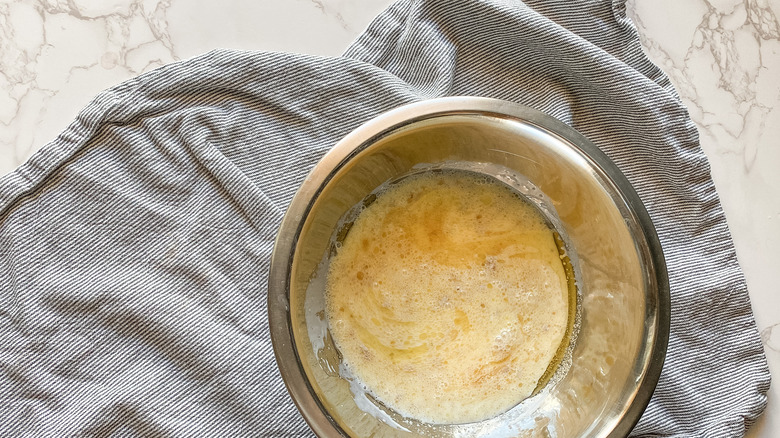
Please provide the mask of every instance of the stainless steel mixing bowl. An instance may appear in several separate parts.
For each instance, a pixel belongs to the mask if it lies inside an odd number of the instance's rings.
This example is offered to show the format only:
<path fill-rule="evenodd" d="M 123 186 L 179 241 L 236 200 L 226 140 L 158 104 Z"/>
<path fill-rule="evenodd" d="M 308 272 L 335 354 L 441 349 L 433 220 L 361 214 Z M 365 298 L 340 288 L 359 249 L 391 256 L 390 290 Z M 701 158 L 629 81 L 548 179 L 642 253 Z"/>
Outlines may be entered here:
<path fill-rule="evenodd" d="M 356 436 L 501 436 L 608 437 L 626 436 L 637 422 L 652 395 L 662 367 L 668 341 L 670 310 L 667 274 L 660 244 L 650 219 L 637 194 L 613 163 L 593 144 L 570 127 L 542 113 L 517 104 L 487 98 L 451 97 L 414 103 L 378 116 L 346 136 L 316 165 L 295 196 L 281 224 L 271 263 L 268 296 L 270 329 L 278 365 L 291 396 L 313 430 L 319 437 Z M 481 166 L 509 169 L 542 191 L 557 212 L 564 232 L 577 257 L 578 333 L 562 369 L 541 391 L 508 412 L 480 423 L 456 425 L 429 425 L 401 417 L 362 391 L 357 383 L 340 375 L 339 356 L 328 334 L 324 309 L 324 276 L 321 271 L 341 217 L 380 185 L 421 165 L 439 165 L 443 163 L 476 163 Z"/>

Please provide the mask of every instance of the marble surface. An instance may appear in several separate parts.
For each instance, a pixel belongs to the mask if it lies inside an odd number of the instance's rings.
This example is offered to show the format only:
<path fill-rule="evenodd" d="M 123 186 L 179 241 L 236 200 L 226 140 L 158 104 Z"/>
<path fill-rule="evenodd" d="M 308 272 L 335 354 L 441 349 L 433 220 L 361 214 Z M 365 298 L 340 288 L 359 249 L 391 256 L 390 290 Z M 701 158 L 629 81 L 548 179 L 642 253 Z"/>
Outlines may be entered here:
<path fill-rule="evenodd" d="M 222 2 L 170 0 L 0 0 L 0 175 L 13 170 L 42 145 L 54 138 L 99 91 L 126 79 L 169 62 L 184 59 L 218 47 L 288 51 L 337 56 L 390 0 L 226 0 Z M 746 275 L 756 319 L 774 378 L 780 380 L 780 298 L 774 278 L 780 262 L 780 134 L 780 0 L 628 0 L 628 15 L 635 21 L 648 56 L 670 76 L 697 125 L 736 246 L 738 257 Z M 776 381 L 770 390 L 768 410 L 748 434 L 760 438 L 780 437 L 780 386 Z"/>

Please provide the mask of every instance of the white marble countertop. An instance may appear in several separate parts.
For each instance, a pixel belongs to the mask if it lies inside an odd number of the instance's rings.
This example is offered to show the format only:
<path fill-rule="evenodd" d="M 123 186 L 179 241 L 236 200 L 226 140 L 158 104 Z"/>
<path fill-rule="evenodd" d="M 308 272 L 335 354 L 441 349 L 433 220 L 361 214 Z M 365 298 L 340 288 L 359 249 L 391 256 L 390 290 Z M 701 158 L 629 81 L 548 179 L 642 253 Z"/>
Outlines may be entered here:
<path fill-rule="evenodd" d="M 99 91 L 160 65 L 199 54 L 216 47 L 300 52 L 321 55 L 338 55 L 390 0 L 231 0 L 227 2 L 168 0 L 0 0 L 0 175 L 13 170 L 43 144 L 54 138 Z M 637 25 L 648 56 L 670 76 L 697 125 L 747 281 L 755 315 L 773 376 L 780 380 L 780 300 L 775 279 L 780 262 L 780 106 L 780 0 L 628 0 L 628 12 Z M 780 390 L 776 381 L 770 390 L 768 409 L 748 435 L 763 438 L 780 436 Z"/>

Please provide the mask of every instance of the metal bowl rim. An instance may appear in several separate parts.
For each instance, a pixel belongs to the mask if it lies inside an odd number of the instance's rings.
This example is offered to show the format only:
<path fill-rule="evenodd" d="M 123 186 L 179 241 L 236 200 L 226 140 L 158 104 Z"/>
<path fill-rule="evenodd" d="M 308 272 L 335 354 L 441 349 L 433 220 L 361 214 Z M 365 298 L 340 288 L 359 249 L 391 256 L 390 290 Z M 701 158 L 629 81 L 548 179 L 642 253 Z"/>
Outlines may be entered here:
<path fill-rule="evenodd" d="M 425 119 L 450 115 L 480 115 L 507 118 L 536 127 L 554 135 L 580 152 L 606 174 L 633 215 L 648 248 L 657 287 L 656 322 L 650 356 L 644 376 L 638 386 L 632 403 L 607 437 L 614 438 L 627 436 L 639 420 L 650 400 L 659 379 L 665 358 L 669 339 L 670 313 L 670 298 L 668 276 L 661 245 L 651 219 L 636 191 L 618 168 L 598 147 L 577 131 L 560 121 L 542 112 L 520 104 L 492 98 L 464 96 L 456 96 L 414 102 L 381 114 L 359 126 L 336 144 L 312 169 L 294 196 L 279 228 L 270 262 L 267 299 L 270 335 L 277 364 L 288 391 L 302 415 L 317 436 L 324 438 L 348 436 L 318 401 L 303 371 L 294 343 L 290 317 L 289 292 L 291 269 L 296 244 L 308 213 L 322 190 L 334 174 L 355 155 L 390 132 Z"/>

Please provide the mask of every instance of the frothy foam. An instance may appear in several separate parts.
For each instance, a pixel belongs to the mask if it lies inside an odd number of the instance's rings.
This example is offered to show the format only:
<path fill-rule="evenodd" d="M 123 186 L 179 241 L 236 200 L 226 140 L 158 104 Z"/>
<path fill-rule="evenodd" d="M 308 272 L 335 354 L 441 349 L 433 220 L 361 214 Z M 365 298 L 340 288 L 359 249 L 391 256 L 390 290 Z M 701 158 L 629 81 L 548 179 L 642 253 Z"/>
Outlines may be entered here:
<path fill-rule="evenodd" d="M 434 423 L 460 423 L 484 420 L 505 411 L 529 396 L 548 367 L 564 337 L 568 320 L 568 283 L 552 232 L 536 209 L 507 188 L 462 172 L 416 174 L 390 187 L 360 213 L 332 259 L 327 278 L 326 311 L 333 341 L 342 354 L 346 366 L 375 397 L 404 416 Z"/>

